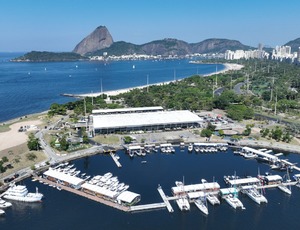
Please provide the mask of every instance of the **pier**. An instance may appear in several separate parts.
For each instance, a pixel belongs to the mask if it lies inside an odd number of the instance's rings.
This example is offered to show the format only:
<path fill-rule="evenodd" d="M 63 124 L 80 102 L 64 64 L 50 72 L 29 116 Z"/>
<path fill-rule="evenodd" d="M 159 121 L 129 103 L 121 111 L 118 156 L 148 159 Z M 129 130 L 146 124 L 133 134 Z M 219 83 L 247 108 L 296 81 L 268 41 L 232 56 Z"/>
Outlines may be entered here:
<path fill-rule="evenodd" d="M 123 166 L 121 164 L 118 160 L 117 157 L 114 153 L 110 152 L 110 155 L 116 164 L 118 168 L 119 166 L 119 168 Z"/>
<path fill-rule="evenodd" d="M 130 211 L 134 212 L 135 211 L 144 211 L 156 209 L 166 208 L 166 204 L 163 202 L 161 203 L 155 203 L 151 204 L 139 205 L 131 206 L 129 210 Z"/>
<path fill-rule="evenodd" d="M 162 187 L 159 185 L 158 189 L 157 189 L 163 200 L 169 212 L 174 212 L 174 211 L 170 203 L 163 190 L 162 191 Z"/>

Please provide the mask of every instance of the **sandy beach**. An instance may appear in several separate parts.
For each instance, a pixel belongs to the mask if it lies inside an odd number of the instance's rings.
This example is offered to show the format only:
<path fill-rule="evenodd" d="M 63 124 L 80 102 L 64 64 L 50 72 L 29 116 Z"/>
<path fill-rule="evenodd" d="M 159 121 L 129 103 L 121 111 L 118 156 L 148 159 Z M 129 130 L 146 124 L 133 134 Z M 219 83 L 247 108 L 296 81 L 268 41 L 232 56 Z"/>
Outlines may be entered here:
<path fill-rule="evenodd" d="M 30 131 L 34 130 L 34 126 L 40 125 L 43 122 L 39 120 L 32 120 L 30 121 L 26 121 L 14 123 L 15 124 L 10 125 L 10 130 L 6 132 L 1 132 L 0 135 L 0 141 L 1 139 L 0 146 L 0 151 L 2 151 L 4 150 L 27 142 L 28 138 L 27 132 L 20 132 L 18 131 L 21 126 L 31 126 L 33 127 L 27 130 Z"/>
<path fill-rule="evenodd" d="M 181 81 L 179 80 L 174 80 L 176 81 L 171 81 L 163 82 L 152 84 L 139 86 L 135 87 L 120 89 L 116 90 L 99 92 L 93 93 L 84 94 L 74 95 L 74 97 L 95 97 L 105 94 L 109 96 L 113 96 L 117 95 L 121 93 L 125 93 L 130 91 L 134 89 L 140 89 L 145 88 L 149 86 L 156 85 L 161 85 L 168 84 L 172 82 Z M 239 64 L 225 63 L 224 64 L 222 63 L 225 67 L 224 69 L 211 74 L 203 75 L 201 75 L 205 77 L 210 76 L 217 74 L 225 73 L 232 70 L 239 70 L 243 68 L 244 66 Z M 195 63 L 193 64 L 197 64 L 199 63 Z"/>

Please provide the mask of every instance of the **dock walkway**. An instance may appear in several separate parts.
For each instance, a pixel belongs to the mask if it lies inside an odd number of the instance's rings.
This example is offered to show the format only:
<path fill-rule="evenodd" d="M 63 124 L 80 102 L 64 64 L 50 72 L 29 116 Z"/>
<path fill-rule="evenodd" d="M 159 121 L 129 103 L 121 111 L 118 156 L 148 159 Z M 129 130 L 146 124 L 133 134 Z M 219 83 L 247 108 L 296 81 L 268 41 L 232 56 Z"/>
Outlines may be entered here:
<path fill-rule="evenodd" d="M 169 212 L 174 212 L 174 211 L 170 203 L 163 190 L 162 191 L 162 187 L 159 185 L 158 189 L 157 189 L 163 200 Z"/>
<path fill-rule="evenodd" d="M 122 167 L 121 163 L 119 162 L 115 154 L 111 152 L 110 151 L 110 155 L 116 164 L 118 168 L 119 166 L 119 168 Z"/>
<path fill-rule="evenodd" d="M 133 211 L 131 212 L 138 211 L 145 211 L 149 210 L 156 209 L 166 208 L 166 204 L 163 202 L 161 203 L 155 203 L 151 204 L 139 205 L 131 206 L 129 211 Z"/>

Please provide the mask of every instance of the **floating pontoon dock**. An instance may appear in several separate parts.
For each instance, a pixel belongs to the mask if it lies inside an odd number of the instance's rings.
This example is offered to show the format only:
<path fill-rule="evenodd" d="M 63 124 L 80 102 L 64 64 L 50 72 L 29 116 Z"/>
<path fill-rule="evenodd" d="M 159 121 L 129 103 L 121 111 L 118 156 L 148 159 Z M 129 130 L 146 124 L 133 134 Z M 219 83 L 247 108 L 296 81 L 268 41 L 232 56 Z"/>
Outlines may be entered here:
<path fill-rule="evenodd" d="M 110 152 L 110 155 L 116 164 L 118 168 L 119 166 L 119 168 L 123 166 L 121 164 L 118 160 L 117 157 L 114 153 Z"/>
<path fill-rule="evenodd" d="M 157 191 L 158 189 L 158 191 L 162 198 L 169 212 L 174 212 L 174 211 L 170 203 L 163 190 L 162 189 L 162 188 L 159 184 Z"/>

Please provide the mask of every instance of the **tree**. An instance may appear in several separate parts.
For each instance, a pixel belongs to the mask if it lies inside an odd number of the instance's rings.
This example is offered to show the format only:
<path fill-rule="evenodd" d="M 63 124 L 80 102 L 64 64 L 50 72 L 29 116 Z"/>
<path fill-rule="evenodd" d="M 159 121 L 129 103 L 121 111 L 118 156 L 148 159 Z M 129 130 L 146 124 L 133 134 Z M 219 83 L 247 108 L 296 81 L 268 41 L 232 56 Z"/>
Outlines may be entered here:
<path fill-rule="evenodd" d="M 124 138 L 123 139 L 125 144 L 129 144 L 133 141 L 132 137 L 128 136 L 124 136 Z"/>
<path fill-rule="evenodd" d="M 5 163 L 9 161 L 7 157 L 5 156 L 2 157 L 2 162 Z"/>
<path fill-rule="evenodd" d="M 60 139 L 59 144 L 60 142 L 60 149 L 64 151 L 68 150 L 69 146 L 69 144 L 64 136 Z"/>
<path fill-rule="evenodd" d="M 201 134 L 200 133 L 201 137 L 205 137 L 210 138 L 212 135 L 213 133 L 214 132 L 209 129 L 202 129 Z"/>
<path fill-rule="evenodd" d="M 35 150 L 39 150 L 40 148 L 39 140 L 37 137 L 36 139 L 33 133 L 30 133 L 29 135 L 29 139 L 27 143 L 28 148 L 30 151 Z"/>
<path fill-rule="evenodd" d="M 272 139 L 275 139 L 276 141 L 280 141 L 282 137 L 283 132 L 281 128 L 277 126 L 276 127 L 274 131 L 272 128 L 271 135 Z"/>

